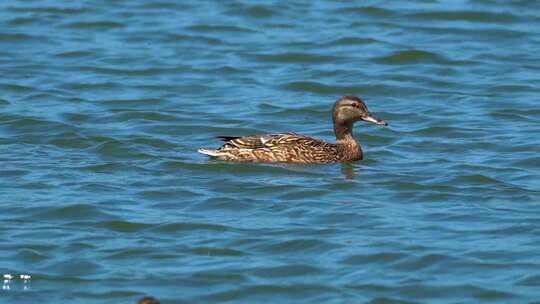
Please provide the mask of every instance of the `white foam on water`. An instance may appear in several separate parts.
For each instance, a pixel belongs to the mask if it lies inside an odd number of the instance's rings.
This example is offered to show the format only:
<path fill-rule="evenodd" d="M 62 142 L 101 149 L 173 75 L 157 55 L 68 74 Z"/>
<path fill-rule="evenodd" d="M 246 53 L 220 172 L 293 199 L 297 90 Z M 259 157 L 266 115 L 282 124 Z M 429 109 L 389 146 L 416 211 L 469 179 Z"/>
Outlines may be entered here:
<path fill-rule="evenodd" d="M 3 281 L 2 290 L 11 290 L 11 286 L 12 280 L 17 277 L 10 274 L 4 274 L 3 277 Z M 29 284 L 31 277 L 31 275 L 25 274 L 20 274 L 19 277 L 23 282 L 23 290 L 28 290 L 29 288 Z"/>

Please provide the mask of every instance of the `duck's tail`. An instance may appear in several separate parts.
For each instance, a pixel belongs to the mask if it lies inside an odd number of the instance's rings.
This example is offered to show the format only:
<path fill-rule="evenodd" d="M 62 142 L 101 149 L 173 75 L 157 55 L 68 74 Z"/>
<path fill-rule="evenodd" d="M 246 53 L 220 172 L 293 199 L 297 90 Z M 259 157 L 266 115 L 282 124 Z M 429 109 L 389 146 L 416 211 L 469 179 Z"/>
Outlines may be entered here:
<path fill-rule="evenodd" d="M 200 153 L 214 157 L 215 157 L 219 156 L 219 152 L 217 150 L 202 148 L 198 149 L 199 154 Z"/>

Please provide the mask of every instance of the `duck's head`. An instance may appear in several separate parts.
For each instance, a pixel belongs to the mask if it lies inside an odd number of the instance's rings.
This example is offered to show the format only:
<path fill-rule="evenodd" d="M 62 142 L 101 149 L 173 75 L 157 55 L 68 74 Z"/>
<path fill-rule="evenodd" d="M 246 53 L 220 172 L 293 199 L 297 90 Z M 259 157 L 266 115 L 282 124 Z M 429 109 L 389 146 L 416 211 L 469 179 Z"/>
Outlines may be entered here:
<path fill-rule="evenodd" d="M 359 98 L 355 96 L 344 96 L 337 100 L 333 108 L 333 118 L 334 124 L 350 126 L 355 122 L 359 120 L 370 122 L 375 124 L 387 126 L 388 125 L 385 121 L 372 116 L 364 102 Z"/>

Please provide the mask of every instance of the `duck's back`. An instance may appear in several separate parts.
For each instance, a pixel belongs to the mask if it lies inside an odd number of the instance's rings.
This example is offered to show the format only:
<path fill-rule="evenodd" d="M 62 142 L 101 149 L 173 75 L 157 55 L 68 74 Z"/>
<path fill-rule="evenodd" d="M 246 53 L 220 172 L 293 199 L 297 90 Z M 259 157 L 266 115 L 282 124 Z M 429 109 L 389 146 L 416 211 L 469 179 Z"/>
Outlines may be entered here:
<path fill-rule="evenodd" d="M 271 162 L 312 163 L 327 163 L 340 161 L 339 152 L 336 145 L 302 135 L 291 133 L 284 133 L 280 134 L 268 134 L 252 136 L 238 137 L 219 136 L 226 143 L 220 148 L 216 150 L 200 149 L 199 152 L 224 160 L 232 161 Z"/>

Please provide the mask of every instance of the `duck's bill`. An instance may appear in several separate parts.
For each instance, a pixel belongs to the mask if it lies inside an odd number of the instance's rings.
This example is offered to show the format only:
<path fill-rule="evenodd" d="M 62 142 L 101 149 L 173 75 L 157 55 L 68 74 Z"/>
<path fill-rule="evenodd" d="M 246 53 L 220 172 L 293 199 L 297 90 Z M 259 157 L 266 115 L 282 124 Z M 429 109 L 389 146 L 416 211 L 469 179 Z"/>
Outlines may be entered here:
<path fill-rule="evenodd" d="M 376 118 L 372 116 L 367 116 L 360 119 L 362 119 L 362 120 L 373 123 L 378 125 L 382 125 L 387 126 L 388 124 L 383 120 Z"/>

